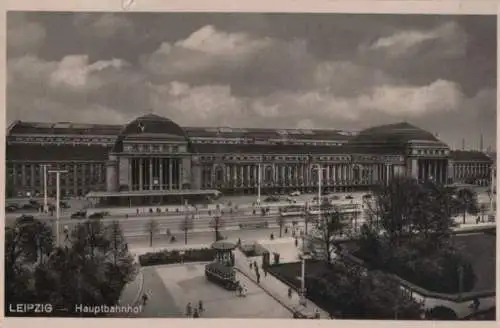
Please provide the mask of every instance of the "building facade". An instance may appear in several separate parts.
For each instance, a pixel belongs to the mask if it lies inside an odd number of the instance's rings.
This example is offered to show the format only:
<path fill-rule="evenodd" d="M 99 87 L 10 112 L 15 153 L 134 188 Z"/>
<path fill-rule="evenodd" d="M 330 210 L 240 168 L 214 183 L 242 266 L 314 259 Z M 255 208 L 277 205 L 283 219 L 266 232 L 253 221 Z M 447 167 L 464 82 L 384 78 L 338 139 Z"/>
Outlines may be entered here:
<path fill-rule="evenodd" d="M 442 184 L 457 182 L 470 182 L 489 185 L 493 160 L 481 152 L 454 152 L 432 134 L 405 122 L 374 127 L 355 134 L 336 130 L 291 130 L 181 127 L 169 119 L 151 114 L 140 117 L 126 125 L 93 125 L 89 124 L 14 122 L 7 132 L 7 197 L 37 195 L 43 192 L 43 164 L 49 164 L 51 169 L 62 169 L 67 171 L 61 178 L 61 193 L 67 196 L 82 196 L 91 191 L 135 191 L 158 190 L 171 191 L 187 189 L 199 190 L 216 189 L 227 194 L 255 194 L 260 177 L 262 193 L 288 192 L 292 190 L 311 191 L 318 187 L 318 171 L 322 176 L 324 189 L 331 191 L 368 189 L 374 185 L 388 181 L 396 175 L 411 176 L 423 181 L 430 179 Z M 48 175 L 48 194 L 55 194 L 55 176 Z"/>

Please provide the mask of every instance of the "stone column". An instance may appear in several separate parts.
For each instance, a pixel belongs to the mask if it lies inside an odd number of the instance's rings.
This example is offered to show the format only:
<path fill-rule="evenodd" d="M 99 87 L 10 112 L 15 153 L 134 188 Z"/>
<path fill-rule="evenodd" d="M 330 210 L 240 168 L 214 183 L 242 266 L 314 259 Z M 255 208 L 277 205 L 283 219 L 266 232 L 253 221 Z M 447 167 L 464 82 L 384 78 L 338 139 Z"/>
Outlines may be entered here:
<path fill-rule="evenodd" d="M 143 167 L 144 163 L 143 162 L 143 158 L 139 158 L 138 160 L 139 178 L 139 190 L 143 191 Z"/>
<path fill-rule="evenodd" d="M 149 178 L 149 190 L 153 190 L 154 183 L 153 178 L 153 158 L 149 158 L 148 160 Z"/>
<path fill-rule="evenodd" d="M 25 164 L 21 164 L 21 183 L 24 197 L 25 195 L 26 189 L 25 191 L 26 185 L 26 166 Z"/>
<path fill-rule="evenodd" d="M 176 159 L 178 167 L 178 178 L 177 189 L 179 190 L 183 189 L 184 180 L 184 176 L 183 161 L 179 159 Z"/>
<path fill-rule="evenodd" d="M 170 191 L 173 190 L 173 173 L 172 162 L 172 158 L 168 158 L 168 178 L 169 183 L 168 188 Z"/>
<path fill-rule="evenodd" d="M 127 167 L 128 171 L 128 188 L 130 192 L 133 188 L 133 184 L 132 175 L 133 177 L 132 170 L 132 158 L 128 158 L 128 163 Z"/>
<path fill-rule="evenodd" d="M 164 190 L 165 186 L 164 187 L 165 181 L 164 183 L 163 168 L 163 164 L 164 158 L 160 157 L 162 158 L 159 158 L 159 182 L 160 190 Z"/>
<path fill-rule="evenodd" d="M 418 162 L 417 158 L 412 158 L 411 161 L 411 177 L 418 179 L 419 177 L 419 171 Z"/>

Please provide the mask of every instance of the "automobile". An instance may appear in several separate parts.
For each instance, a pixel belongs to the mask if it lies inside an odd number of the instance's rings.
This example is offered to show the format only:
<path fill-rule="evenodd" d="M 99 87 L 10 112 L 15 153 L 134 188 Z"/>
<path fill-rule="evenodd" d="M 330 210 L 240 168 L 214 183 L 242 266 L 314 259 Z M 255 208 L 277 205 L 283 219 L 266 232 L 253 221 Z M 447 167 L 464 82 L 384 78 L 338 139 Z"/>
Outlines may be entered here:
<path fill-rule="evenodd" d="M 330 192 L 325 190 L 322 194 L 325 195 L 329 195 L 330 193 Z"/>
<path fill-rule="evenodd" d="M 67 202 L 61 201 L 60 202 L 60 207 L 66 209 L 70 208 L 70 207 Z"/>
<path fill-rule="evenodd" d="M 296 196 L 300 196 L 301 194 L 301 192 L 296 190 L 297 191 L 294 191 L 292 192 L 288 195 L 293 197 Z"/>
<path fill-rule="evenodd" d="M 16 219 L 17 223 L 27 223 L 32 222 L 36 219 L 31 215 L 24 215 L 24 214 L 22 215 Z"/>
<path fill-rule="evenodd" d="M 364 194 L 363 197 L 365 199 L 371 199 L 372 197 L 372 195 L 370 194 Z"/>
<path fill-rule="evenodd" d="M 329 198 L 332 200 L 340 200 L 340 197 L 338 195 L 334 195 Z"/>
<path fill-rule="evenodd" d="M 24 204 L 22 207 L 23 210 L 33 210 L 38 209 L 39 205 L 29 204 Z"/>
<path fill-rule="evenodd" d="M 77 219 L 86 218 L 87 213 L 85 212 L 87 211 L 78 211 L 72 214 L 71 215 L 71 219 Z"/>
<path fill-rule="evenodd" d="M 90 214 L 88 218 L 91 219 L 102 219 L 104 217 L 103 213 L 99 212 L 94 212 L 96 213 L 92 213 L 91 216 Z"/>
<path fill-rule="evenodd" d="M 17 206 L 9 205 L 5 207 L 5 211 L 8 212 L 13 212 L 17 211 L 18 207 Z"/>
<path fill-rule="evenodd" d="M 355 198 L 351 195 L 349 195 L 345 196 L 346 201 L 347 200 L 351 200 Z"/>
<path fill-rule="evenodd" d="M 265 202 L 277 202 L 281 199 L 279 197 L 275 196 L 269 196 L 265 198 L 264 201 Z"/>

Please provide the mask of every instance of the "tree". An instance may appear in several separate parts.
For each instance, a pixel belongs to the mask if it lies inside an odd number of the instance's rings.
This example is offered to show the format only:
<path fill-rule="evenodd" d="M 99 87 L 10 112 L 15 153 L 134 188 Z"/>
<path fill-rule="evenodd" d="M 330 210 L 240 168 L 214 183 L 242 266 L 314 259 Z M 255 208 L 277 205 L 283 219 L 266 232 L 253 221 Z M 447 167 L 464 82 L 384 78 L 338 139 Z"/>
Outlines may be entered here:
<path fill-rule="evenodd" d="M 282 232 L 283 228 L 286 223 L 286 222 L 285 218 L 281 215 L 278 215 L 277 219 L 276 217 L 276 223 L 278 224 L 279 230 L 279 236 L 281 239 L 282 235 Z"/>
<path fill-rule="evenodd" d="M 183 220 L 181 221 L 179 229 L 184 232 L 184 236 L 185 244 L 187 244 L 188 238 L 188 232 L 194 228 L 194 222 L 193 218 L 188 215 L 190 214 L 186 214 Z"/>
<path fill-rule="evenodd" d="M 459 210 L 463 215 L 463 224 L 467 223 L 466 222 L 466 217 L 467 213 L 474 215 L 478 213 L 478 207 L 477 196 L 475 192 L 468 188 L 462 188 L 457 191 L 456 196 L 457 205 Z"/>
<path fill-rule="evenodd" d="M 217 214 L 211 219 L 210 224 L 209 224 L 212 229 L 214 229 L 215 235 L 215 241 L 218 241 L 222 239 L 222 237 L 220 233 L 220 229 L 224 226 L 225 223 L 221 215 Z"/>
<path fill-rule="evenodd" d="M 149 235 L 149 246 L 152 247 L 153 245 L 153 240 L 155 235 L 159 232 L 159 228 L 157 220 L 151 219 L 146 223 L 146 230 Z"/>
<path fill-rule="evenodd" d="M 317 253 L 319 252 L 327 264 L 330 264 L 332 260 L 332 254 L 334 250 L 338 250 L 338 244 L 335 240 L 335 237 L 342 236 L 345 225 L 343 221 L 343 213 L 339 210 L 337 206 L 333 206 L 328 213 L 324 213 L 321 218 L 317 222 L 315 227 L 317 232 L 312 237 L 318 247 L 313 249 L 312 251 Z"/>
<path fill-rule="evenodd" d="M 81 316 L 74 312 L 75 304 L 113 305 L 117 302 L 121 292 L 126 283 L 134 279 L 137 269 L 129 252 L 118 222 L 113 222 L 107 228 L 98 220 L 91 220 L 78 224 L 72 232 L 73 236 L 69 246 L 61 247 L 54 247 L 49 257 L 45 255 L 45 250 L 49 247 L 40 248 L 41 242 L 34 242 L 28 243 L 27 236 L 34 231 L 40 231 L 40 224 L 33 220 L 23 220 L 23 224 L 6 229 L 6 252 L 5 256 L 6 278 L 6 304 L 19 302 L 24 303 L 50 303 L 56 308 L 51 315 Z M 34 260 L 36 255 L 40 254 L 42 248 L 46 260 Z M 6 307 L 6 313 L 12 314 Z"/>
<path fill-rule="evenodd" d="M 30 260 L 34 262 L 43 262 L 52 251 L 54 246 L 54 241 L 52 228 L 43 222 L 38 220 L 22 221 L 17 220 L 16 225 L 18 227 L 23 246 L 25 249 L 25 255 L 29 256 Z"/>
<path fill-rule="evenodd" d="M 332 316 L 350 319 L 392 319 L 396 317 L 400 319 L 419 319 L 422 307 L 412 298 L 402 294 L 400 286 L 388 275 L 379 271 L 369 271 L 362 267 L 341 261 L 336 261 L 329 266 L 325 266 L 307 277 L 307 285 L 311 300 L 318 300 L 317 304 L 322 307 Z"/>

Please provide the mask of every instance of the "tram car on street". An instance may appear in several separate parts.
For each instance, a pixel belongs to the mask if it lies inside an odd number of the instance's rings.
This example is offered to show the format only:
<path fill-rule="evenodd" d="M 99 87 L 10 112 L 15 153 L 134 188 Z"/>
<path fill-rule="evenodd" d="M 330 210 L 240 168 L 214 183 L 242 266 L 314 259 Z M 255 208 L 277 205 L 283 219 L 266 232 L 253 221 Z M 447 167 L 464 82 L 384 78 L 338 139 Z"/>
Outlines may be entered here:
<path fill-rule="evenodd" d="M 304 208 L 303 206 L 295 205 L 290 205 L 292 206 L 287 206 L 280 209 L 280 216 L 285 217 L 300 217 L 304 215 Z"/>
<path fill-rule="evenodd" d="M 205 266 L 205 275 L 208 281 L 210 281 L 228 290 L 232 290 L 233 291 L 237 289 L 238 285 L 236 278 L 235 272 L 233 268 L 218 262 L 214 262 L 209 264 Z"/>

